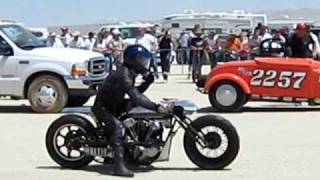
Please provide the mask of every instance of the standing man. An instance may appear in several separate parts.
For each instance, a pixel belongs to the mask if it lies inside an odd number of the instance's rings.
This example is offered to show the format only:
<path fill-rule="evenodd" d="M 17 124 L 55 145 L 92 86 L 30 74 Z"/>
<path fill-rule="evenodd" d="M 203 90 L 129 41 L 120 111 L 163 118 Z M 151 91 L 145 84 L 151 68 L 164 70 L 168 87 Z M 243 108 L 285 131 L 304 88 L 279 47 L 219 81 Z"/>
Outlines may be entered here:
<path fill-rule="evenodd" d="M 113 37 L 113 38 L 109 43 L 109 48 L 112 52 L 114 61 L 114 65 L 115 64 L 117 68 L 121 66 L 122 64 L 122 54 L 125 48 L 125 47 L 124 43 L 121 37 L 121 31 L 120 33 L 119 29 L 115 29 L 112 31 Z"/>
<path fill-rule="evenodd" d="M 161 64 L 163 75 L 164 80 L 167 81 L 168 81 L 168 75 L 170 71 L 170 67 L 171 51 L 172 46 L 173 42 L 171 35 L 167 30 L 164 35 L 164 36 L 161 37 L 160 41 L 160 45 L 159 45 L 161 50 L 160 53 Z"/>
<path fill-rule="evenodd" d="M 101 53 L 105 56 L 105 59 L 108 64 L 109 68 L 109 71 L 112 71 L 113 67 L 113 63 L 112 52 L 109 48 L 109 44 L 113 37 L 112 36 L 109 31 L 109 29 L 104 29 L 104 30 L 98 33 L 98 36 L 95 44 L 94 45 L 93 51 Z"/>
<path fill-rule="evenodd" d="M 95 35 L 93 32 L 89 32 L 88 34 L 88 38 L 86 39 L 84 43 L 85 45 L 85 49 L 88 50 L 93 51 L 94 46 L 96 42 Z"/>
<path fill-rule="evenodd" d="M 84 49 L 85 47 L 85 45 L 82 37 L 81 36 L 80 32 L 79 31 L 75 31 L 73 34 L 73 38 L 71 42 L 70 42 L 68 46 L 69 48 Z"/>
<path fill-rule="evenodd" d="M 68 27 L 65 26 L 61 28 L 61 32 L 62 32 L 60 36 L 60 38 L 64 46 L 64 47 L 68 47 L 70 42 L 72 41 L 72 37 L 70 33 L 69 34 L 69 30 Z"/>
<path fill-rule="evenodd" d="M 201 74 L 202 64 L 202 60 L 204 53 L 204 45 L 205 45 L 203 36 L 203 32 L 201 28 L 197 27 L 195 28 L 193 32 L 195 36 L 195 37 L 191 39 L 191 44 L 192 68 L 192 76 L 193 82 L 195 82 L 200 78 Z"/>
<path fill-rule="evenodd" d="M 64 48 L 64 46 L 59 38 L 56 37 L 56 33 L 52 32 L 50 32 L 48 38 L 47 43 L 47 47 L 58 48 Z"/>
<path fill-rule="evenodd" d="M 233 30 L 229 35 L 229 36 L 226 43 L 225 49 L 226 55 L 225 53 L 226 58 L 225 61 L 234 61 L 239 60 L 239 53 L 241 49 L 241 42 L 240 35 L 239 31 L 235 30 Z"/>
<path fill-rule="evenodd" d="M 312 32 L 311 31 L 311 25 L 307 25 L 307 30 L 309 34 L 314 42 L 314 46 L 312 48 L 312 52 L 313 58 L 318 59 L 320 58 L 320 45 L 319 40 L 317 35 Z"/>
<path fill-rule="evenodd" d="M 205 48 L 208 53 L 211 65 L 211 68 L 214 68 L 217 64 L 218 58 L 215 57 L 215 53 L 219 50 L 217 46 L 217 42 L 218 38 L 216 34 L 214 32 L 210 32 L 208 36 L 205 40 Z"/>
<path fill-rule="evenodd" d="M 152 57 L 151 62 L 151 67 L 149 68 L 152 68 L 154 73 L 155 77 L 158 78 L 158 74 L 157 65 L 155 61 L 155 57 L 156 53 L 158 50 L 158 42 L 157 38 L 152 35 L 153 34 L 147 33 L 146 34 L 146 29 L 141 27 L 141 28 L 138 29 L 138 36 L 137 36 L 135 44 L 138 44 L 143 46 L 144 47 L 151 53 Z"/>
<path fill-rule="evenodd" d="M 179 40 L 178 38 L 179 47 L 181 50 L 181 52 L 180 52 L 182 56 L 181 55 L 182 61 L 182 63 L 185 64 L 189 61 L 189 54 L 190 56 L 189 47 L 189 42 L 190 38 L 188 34 L 184 31 L 180 34 Z"/>
<path fill-rule="evenodd" d="M 288 46 L 291 50 L 291 57 L 302 58 L 312 58 L 314 53 L 315 50 L 316 52 L 316 42 L 308 31 L 308 29 L 307 25 L 302 23 L 297 25 L 295 31 L 289 38 L 288 42 Z"/>
<path fill-rule="evenodd" d="M 272 39 L 272 35 L 268 32 L 268 28 L 265 26 L 261 26 L 260 29 L 260 42 L 262 42 L 268 39 Z"/>

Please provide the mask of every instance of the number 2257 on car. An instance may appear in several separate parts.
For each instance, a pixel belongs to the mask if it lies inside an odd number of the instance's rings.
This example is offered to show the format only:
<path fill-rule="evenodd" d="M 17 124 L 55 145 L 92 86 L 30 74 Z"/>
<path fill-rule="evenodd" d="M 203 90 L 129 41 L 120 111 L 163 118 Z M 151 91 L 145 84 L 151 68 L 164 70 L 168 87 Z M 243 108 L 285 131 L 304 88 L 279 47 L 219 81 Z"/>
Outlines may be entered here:
<path fill-rule="evenodd" d="M 252 76 L 250 83 L 251 86 L 264 87 L 277 87 L 281 88 L 286 89 L 291 87 L 295 89 L 300 89 L 302 84 L 308 74 L 305 72 L 300 72 L 286 71 L 278 72 L 275 70 L 267 70 L 257 69 L 253 71 Z"/>

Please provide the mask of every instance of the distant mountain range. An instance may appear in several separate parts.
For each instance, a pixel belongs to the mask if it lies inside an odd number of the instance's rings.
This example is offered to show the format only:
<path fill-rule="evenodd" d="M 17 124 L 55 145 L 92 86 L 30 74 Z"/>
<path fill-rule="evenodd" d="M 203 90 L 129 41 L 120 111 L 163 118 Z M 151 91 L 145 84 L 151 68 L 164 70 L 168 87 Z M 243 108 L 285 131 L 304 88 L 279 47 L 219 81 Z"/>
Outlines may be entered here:
<path fill-rule="evenodd" d="M 303 18 L 304 19 L 308 19 L 313 20 L 320 21 L 320 7 L 319 9 L 313 8 L 300 8 L 302 9 L 297 9 L 279 10 L 272 10 L 261 12 L 258 13 L 262 13 L 267 14 L 269 19 L 281 19 L 286 18 L 295 19 L 299 19 Z"/>

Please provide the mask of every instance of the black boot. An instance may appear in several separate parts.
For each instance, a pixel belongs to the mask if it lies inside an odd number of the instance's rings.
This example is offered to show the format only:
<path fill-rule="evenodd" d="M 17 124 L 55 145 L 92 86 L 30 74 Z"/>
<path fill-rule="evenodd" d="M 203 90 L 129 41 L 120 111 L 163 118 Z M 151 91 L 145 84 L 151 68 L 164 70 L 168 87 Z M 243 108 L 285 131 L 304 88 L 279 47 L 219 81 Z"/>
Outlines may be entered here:
<path fill-rule="evenodd" d="M 115 176 L 132 177 L 134 177 L 134 173 L 127 168 L 124 162 L 124 151 L 122 147 L 117 147 L 116 149 L 115 147 L 114 158 L 114 168 L 113 172 Z"/>
<path fill-rule="evenodd" d="M 130 177 L 134 177 L 134 173 L 127 168 L 124 164 L 125 163 L 117 163 L 119 164 L 115 164 L 113 172 L 115 176 Z"/>

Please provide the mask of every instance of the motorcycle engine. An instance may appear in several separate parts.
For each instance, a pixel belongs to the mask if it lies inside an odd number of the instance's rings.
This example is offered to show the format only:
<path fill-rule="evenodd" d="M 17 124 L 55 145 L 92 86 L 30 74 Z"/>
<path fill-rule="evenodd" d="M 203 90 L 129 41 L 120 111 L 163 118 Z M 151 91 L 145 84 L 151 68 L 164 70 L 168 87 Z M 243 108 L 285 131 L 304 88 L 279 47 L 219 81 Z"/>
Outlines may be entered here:
<path fill-rule="evenodd" d="M 142 120 L 136 121 L 133 119 L 128 119 L 124 121 L 124 124 L 131 135 L 131 136 L 135 138 L 135 141 L 139 142 L 139 145 L 136 146 L 131 149 L 131 154 L 133 159 L 136 163 L 149 165 L 147 164 L 149 164 L 156 160 L 159 156 L 161 152 L 161 148 L 163 144 L 162 136 L 164 128 L 162 121 L 152 120 L 153 121 Z"/>

